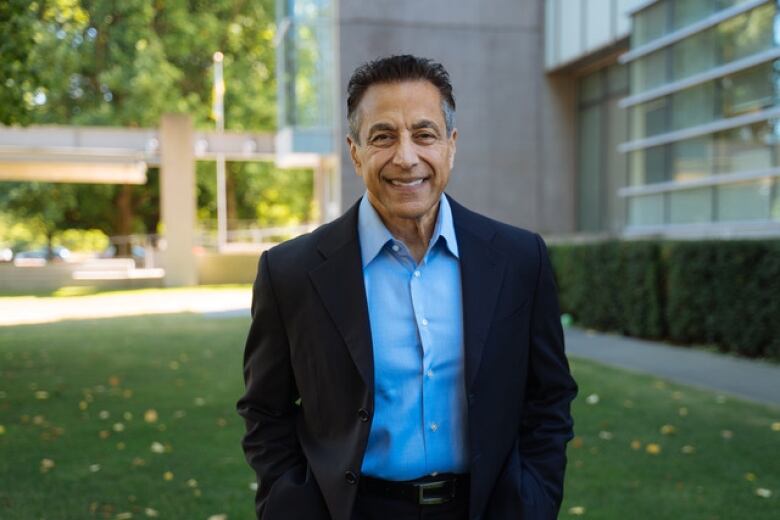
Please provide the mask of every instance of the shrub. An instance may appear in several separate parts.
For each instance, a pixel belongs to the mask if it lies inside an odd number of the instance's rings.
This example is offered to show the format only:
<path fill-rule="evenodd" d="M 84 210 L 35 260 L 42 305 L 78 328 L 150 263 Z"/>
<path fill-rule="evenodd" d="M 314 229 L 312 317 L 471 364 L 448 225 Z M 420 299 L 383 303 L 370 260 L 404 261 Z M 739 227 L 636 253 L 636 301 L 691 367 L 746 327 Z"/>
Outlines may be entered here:
<path fill-rule="evenodd" d="M 583 326 L 620 332 L 632 336 L 668 340 L 685 344 L 695 343 L 714 344 L 725 350 L 752 357 L 765 356 L 780 358 L 780 241 L 609 241 L 585 244 L 560 244 L 551 246 L 550 251 L 558 285 L 562 311 L 569 313 Z"/>

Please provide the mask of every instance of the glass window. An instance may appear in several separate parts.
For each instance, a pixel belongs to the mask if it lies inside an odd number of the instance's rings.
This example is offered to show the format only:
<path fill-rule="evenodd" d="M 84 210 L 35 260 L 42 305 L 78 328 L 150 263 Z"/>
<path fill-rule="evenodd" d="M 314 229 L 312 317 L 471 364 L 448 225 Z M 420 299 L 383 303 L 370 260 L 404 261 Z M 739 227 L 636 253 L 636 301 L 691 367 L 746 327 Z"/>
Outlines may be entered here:
<path fill-rule="evenodd" d="M 629 201 L 629 225 L 634 226 L 649 226 L 662 225 L 664 222 L 664 198 L 663 194 L 654 194 L 632 197 Z"/>
<path fill-rule="evenodd" d="M 706 136 L 704 137 L 684 140 L 676 142 L 671 145 L 672 165 L 672 170 L 673 180 L 680 182 L 688 181 L 704 177 L 711 174 L 711 160 L 713 153 L 713 136 Z"/>
<path fill-rule="evenodd" d="M 588 75 L 581 80 L 579 92 L 581 104 L 587 104 L 599 100 L 603 95 L 603 77 L 602 70 Z"/>
<path fill-rule="evenodd" d="M 699 189 L 690 189 L 675 191 L 669 194 L 670 214 L 670 223 L 675 224 L 685 224 L 706 222 L 710 222 L 712 218 L 712 188 L 701 188 Z"/>
<path fill-rule="evenodd" d="M 774 200 L 771 207 L 771 219 L 776 221 L 780 221 L 780 179 L 775 179 L 774 184 Z"/>
<path fill-rule="evenodd" d="M 757 181 L 717 186 L 718 199 L 718 221 L 757 220 L 767 220 L 770 215 L 770 199 L 772 192 L 772 180 L 768 178 Z"/>
<path fill-rule="evenodd" d="M 632 95 L 666 83 L 667 73 L 667 53 L 665 48 L 637 59 L 631 63 L 631 87 Z"/>
<path fill-rule="evenodd" d="M 737 73 L 732 76 L 723 78 L 722 82 L 723 88 L 723 117 L 729 117 L 752 111 L 757 111 L 773 105 L 775 95 L 774 72 L 772 63 L 766 63 Z"/>
<path fill-rule="evenodd" d="M 579 188 L 578 220 L 580 230 L 589 231 L 596 231 L 600 229 L 601 192 L 602 150 L 602 130 L 601 107 L 596 105 L 582 111 L 580 115 L 579 148 L 579 174 L 578 178 Z"/>
<path fill-rule="evenodd" d="M 717 172 L 725 173 L 766 169 L 773 167 L 773 141 L 770 124 L 766 122 L 761 122 L 725 131 L 716 134 L 716 143 L 714 163 Z"/>
<path fill-rule="evenodd" d="M 632 107 L 631 112 L 632 130 L 631 139 L 639 139 L 661 133 L 667 131 L 667 112 L 668 98 L 660 98 Z"/>
<path fill-rule="evenodd" d="M 639 12 L 633 17 L 632 46 L 636 47 L 651 41 L 663 35 L 667 32 L 667 23 L 668 17 L 667 10 L 669 6 L 668 1 L 661 1 Z"/>
<path fill-rule="evenodd" d="M 717 3 L 710 0 L 688 0 L 680 1 L 678 0 L 673 3 L 674 14 L 673 19 L 673 28 L 676 29 L 684 27 L 705 17 L 713 12 L 717 7 Z"/>
<path fill-rule="evenodd" d="M 662 182 L 667 180 L 666 167 L 667 146 L 663 145 L 635 151 L 631 152 L 631 165 L 630 186 L 637 186 Z"/>
<path fill-rule="evenodd" d="M 721 48 L 720 63 L 727 63 L 773 47 L 774 43 L 774 33 L 773 29 L 775 9 L 774 3 L 766 3 L 760 7 L 731 19 L 725 21 L 716 27 L 718 42 Z"/>
<path fill-rule="evenodd" d="M 607 68 L 607 72 L 608 94 L 615 94 L 624 95 L 628 88 L 628 84 L 629 80 L 628 75 L 628 67 L 620 64 L 615 64 Z"/>
<path fill-rule="evenodd" d="M 705 30 L 681 41 L 671 46 L 673 68 L 672 75 L 672 79 L 676 80 L 685 78 L 699 72 L 707 70 L 716 66 L 718 61 L 717 47 L 715 43 L 715 30 Z"/>
<path fill-rule="evenodd" d="M 715 109 L 715 86 L 714 82 L 708 82 L 676 93 L 671 95 L 671 128 L 675 130 L 707 123 L 713 120 L 718 116 Z"/>

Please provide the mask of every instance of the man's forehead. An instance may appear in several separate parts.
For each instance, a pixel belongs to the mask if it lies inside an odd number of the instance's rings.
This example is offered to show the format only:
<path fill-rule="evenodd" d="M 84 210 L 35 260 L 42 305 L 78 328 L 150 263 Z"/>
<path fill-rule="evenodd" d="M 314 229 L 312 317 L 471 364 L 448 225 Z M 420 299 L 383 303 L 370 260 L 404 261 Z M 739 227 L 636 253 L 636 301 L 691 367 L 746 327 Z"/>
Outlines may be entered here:
<path fill-rule="evenodd" d="M 358 106 L 358 110 L 362 119 L 367 122 L 366 118 L 372 122 L 382 119 L 394 119 L 402 117 L 409 125 L 421 120 L 428 120 L 440 125 L 444 123 L 444 115 L 442 111 L 442 98 L 437 88 L 430 82 L 423 80 L 416 80 L 387 83 L 380 83 L 372 85 L 367 89 Z"/>

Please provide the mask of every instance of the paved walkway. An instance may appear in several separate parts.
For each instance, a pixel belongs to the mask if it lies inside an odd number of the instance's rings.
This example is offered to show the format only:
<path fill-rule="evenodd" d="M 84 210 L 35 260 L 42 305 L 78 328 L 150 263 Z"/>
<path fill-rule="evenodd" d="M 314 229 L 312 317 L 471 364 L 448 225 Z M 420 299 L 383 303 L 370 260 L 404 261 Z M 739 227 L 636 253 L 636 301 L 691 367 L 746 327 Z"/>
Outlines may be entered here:
<path fill-rule="evenodd" d="M 574 358 L 585 358 L 611 366 L 654 375 L 680 383 L 699 387 L 774 406 L 780 408 L 780 365 L 738 358 L 727 355 L 688 348 L 671 346 L 664 344 L 609 334 L 596 333 L 575 328 L 565 329 L 567 354 Z"/>
<path fill-rule="evenodd" d="M 191 312 L 217 316 L 245 316 L 249 319 L 249 307 L 251 300 L 251 289 L 247 288 L 223 289 L 211 289 L 207 287 L 187 289 L 152 289 L 68 297 L 0 297 L 0 327 L 21 324 L 43 323 L 73 319 L 88 319 L 151 314 Z"/>

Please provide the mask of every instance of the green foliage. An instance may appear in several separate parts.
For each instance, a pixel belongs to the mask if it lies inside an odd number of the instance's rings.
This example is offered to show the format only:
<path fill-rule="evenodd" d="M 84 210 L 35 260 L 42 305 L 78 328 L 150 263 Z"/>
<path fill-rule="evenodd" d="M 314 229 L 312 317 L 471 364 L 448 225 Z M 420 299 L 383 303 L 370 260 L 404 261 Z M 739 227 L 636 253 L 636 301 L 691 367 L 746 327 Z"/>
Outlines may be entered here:
<path fill-rule="evenodd" d="M 665 338 L 678 343 L 714 344 L 723 349 L 751 357 L 766 356 L 780 358 L 780 289 L 780 241 L 706 241 L 684 242 L 624 241 L 576 245 L 554 245 L 550 249 L 558 284 L 562 310 L 570 314 L 582 325 L 647 338 Z"/>
<path fill-rule="evenodd" d="M 226 172 L 228 191 L 228 212 L 231 218 L 250 220 L 255 220 L 259 226 L 266 227 L 292 225 L 308 222 L 312 219 L 313 171 L 306 169 L 279 169 L 269 162 L 227 162 Z M 217 219 L 216 206 L 216 176 L 214 163 L 199 162 L 197 166 L 197 178 L 198 216 L 200 220 L 213 220 Z"/>
<path fill-rule="evenodd" d="M 275 30 L 273 0 L 214 0 L 168 0 L 160 3 L 143 0 L 44 0 L 36 2 L 13 0 L 0 3 L 0 124 L 59 124 L 155 127 L 164 112 L 186 112 L 192 116 L 197 127 L 212 128 L 213 52 L 220 50 L 224 55 L 226 129 L 274 131 L 276 124 L 275 50 L 272 44 Z M 147 186 L 61 185 L 42 183 L 3 183 L 0 187 L 0 209 L 20 221 L 32 221 L 49 237 L 67 228 L 98 228 L 107 235 L 157 232 L 159 217 L 159 170 L 152 168 Z M 311 171 L 279 171 L 268 164 L 238 163 L 228 165 L 230 218 L 257 219 L 260 225 L 292 224 L 311 218 Z M 198 205 L 201 218 L 216 218 L 216 197 L 213 180 L 213 165 L 198 164 Z"/>

